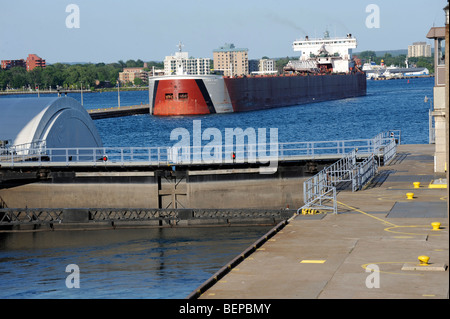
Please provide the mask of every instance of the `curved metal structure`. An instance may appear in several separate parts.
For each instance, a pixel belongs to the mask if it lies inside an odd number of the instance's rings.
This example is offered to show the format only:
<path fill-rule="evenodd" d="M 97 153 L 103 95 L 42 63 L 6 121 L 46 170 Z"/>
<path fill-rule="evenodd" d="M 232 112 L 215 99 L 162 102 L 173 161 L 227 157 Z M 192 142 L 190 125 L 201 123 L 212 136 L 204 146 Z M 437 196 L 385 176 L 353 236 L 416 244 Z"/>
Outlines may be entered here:
<path fill-rule="evenodd" d="M 11 146 L 28 145 L 28 147 L 37 145 L 52 148 L 85 147 L 102 147 L 102 142 L 95 125 L 84 107 L 73 98 L 65 97 L 41 97 L 39 98 L 4 98 L 0 99 L 0 140 L 8 141 Z"/>

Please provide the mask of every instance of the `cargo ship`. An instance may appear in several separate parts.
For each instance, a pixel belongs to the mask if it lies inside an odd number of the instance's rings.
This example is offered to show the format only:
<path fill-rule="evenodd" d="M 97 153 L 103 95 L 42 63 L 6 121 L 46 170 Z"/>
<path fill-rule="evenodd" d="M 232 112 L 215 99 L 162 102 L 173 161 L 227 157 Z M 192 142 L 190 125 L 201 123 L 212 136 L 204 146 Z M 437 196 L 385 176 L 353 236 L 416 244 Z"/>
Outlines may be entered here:
<path fill-rule="evenodd" d="M 291 61 L 284 67 L 282 74 L 256 75 L 237 75 L 231 74 L 227 76 L 215 74 L 201 75 L 191 75 L 184 72 L 181 61 L 177 62 L 177 72 L 173 75 L 149 77 L 150 113 L 157 116 L 199 115 L 208 114 L 251 111 L 309 103 L 362 96 L 366 94 L 366 75 L 353 60 L 351 52 L 357 45 L 356 39 L 349 33 L 346 37 L 330 38 L 326 31 L 324 37 L 319 39 L 311 39 L 307 36 L 301 40 L 294 40 L 293 45 L 293 50 L 301 52 L 299 59 Z"/>

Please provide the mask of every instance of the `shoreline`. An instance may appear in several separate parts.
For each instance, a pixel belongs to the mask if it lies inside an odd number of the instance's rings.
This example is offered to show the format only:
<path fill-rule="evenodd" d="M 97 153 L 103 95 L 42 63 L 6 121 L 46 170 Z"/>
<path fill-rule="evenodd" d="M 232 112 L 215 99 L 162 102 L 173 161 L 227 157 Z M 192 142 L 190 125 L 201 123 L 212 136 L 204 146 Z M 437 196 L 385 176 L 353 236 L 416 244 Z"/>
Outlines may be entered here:
<path fill-rule="evenodd" d="M 23 95 L 21 94 L 27 95 L 32 94 L 36 95 L 41 94 L 55 94 L 62 93 L 60 94 L 71 93 L 81 93 L 81 90 L 62 90 L 58 92 L 58 91 L 54 90 L 48 91 L 50 90 L 46 90 L 44 91 L 18 91 L 10 92 L 0 91 L 0 95 Z M 83 93 L 96 93 L 109 92 L 113 92 L 117 91 L 117 88 L 103 88 L 101 89 L 87 90 L 83 90 Z M 149 87 L 141 87 L 137 88 L 120 88 L 120 92 L 127 91 L 147 91 Z"/>

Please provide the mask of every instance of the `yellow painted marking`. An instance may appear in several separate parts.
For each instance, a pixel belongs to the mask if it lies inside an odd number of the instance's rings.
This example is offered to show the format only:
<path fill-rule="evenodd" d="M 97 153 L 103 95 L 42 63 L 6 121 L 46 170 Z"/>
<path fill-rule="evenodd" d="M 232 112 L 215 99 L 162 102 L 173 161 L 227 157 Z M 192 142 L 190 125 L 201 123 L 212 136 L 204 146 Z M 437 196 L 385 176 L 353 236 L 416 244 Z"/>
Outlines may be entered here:
<path fill-rule="evenodd" d="M 210 293 L 207 295 L 211 296 L 215 296 L 215 293 Z"/>
<path fill-rule="evenodd" d="M 424 294 L 421 296 L 426 297 L 434 297 L 437 295 L 431 294 Z"/>
<path fill-rule="evenodd" d="M 440 236 L 440 234 L 436 234 L 420 233 L 410 233 L 403 231 L 396 231 L 392 229 L 403 228 L 426 228 L 427 230 L 427 226 L 421 225 L 410 225 L 408 226 L 396 226 L 385 228 L 384 230 L 388 232 L 403 234 L 408 235 L 419 235 L 436 236 Z"/>
<path fill-rule="evenodd" d="M 388 222 L 385 220 L 384 220 L 381 218 L 374 216 L 363 211 L 353 207 L 345 204 L 341 202 L 337 201 L 337 203 L 351 209 L 361 213 L 367 216 L 375 219 L 387 224 L 394 226 L 396 226 L 395 224 Z"/>
<path fill-rule="evenodd" d="M 275 239 L 271 239 L 268 241 L 274 242 L 277 240 Z"/>
<path fill-rule="evenodd" d="M 266 249 L 264 248 L 258 248 L 257 251 L 264 251 Z"/>
<path fill-rule="evenodd" d="M 311 263 L 318 264 L 322 264 L 326 262 L 326 260 L 303 260 L 299 262 L 302 263 Z"/>
<path fill-rule="evenodd" d="M 396 225 L 381 218 L 374 216 L 356 208 L 345 204 L 341 202 L 337 201 L 337 203 L 358 212 L 382 222 L 391 226 L 384 229 L 384 230 L 389 232 L 402 234 L 409 235 L 413 235 L 417 236 L 417 235 L 440 236 L 436 234 L 420 233 L 410 233 L 399 231 L 394 231 L 391 229 L 406 227 L 415 228 L 419 227 L 427 229 L 429 228 L 428 226 L 420 225 L 416 225 L 404 226 Z"/>
<path fill-rule="evenodd" d="M 225 280 L 220 280 L 219 283 L 227 283 L 227 281 Z"/>

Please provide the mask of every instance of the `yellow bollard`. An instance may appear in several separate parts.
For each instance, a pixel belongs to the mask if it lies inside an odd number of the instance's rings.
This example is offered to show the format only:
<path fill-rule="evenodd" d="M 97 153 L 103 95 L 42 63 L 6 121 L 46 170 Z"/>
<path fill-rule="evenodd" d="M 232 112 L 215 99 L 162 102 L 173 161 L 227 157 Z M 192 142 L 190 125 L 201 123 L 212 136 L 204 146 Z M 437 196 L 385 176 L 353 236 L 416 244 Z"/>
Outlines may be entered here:
<path fill-rule="evenodd" d="M 415 188 L 420 188 L 420 182 L 415 182 L 413 183 L 414 187 Z"/>
<path fill-rule="evenodd" d="M 431 223 L 433 230 L 439 230 L 440 228 L 441 223 L 437 222 L 432 222 L 434 223 Z"/>
<path fill-rule="evenodd" d="M 407 198 L 408 199 L 413 199 L 414 195 L 414 193 L 408 193 L 406 194 Z"/>
<path fill-rule="evenodd" d="M 427 256 L 421 255 L 423 256 L 419 256 L 418 258 L 420 262 L 420 265 L 428 265 L 428 262 L 430 258 L 431 257 Z"/>

